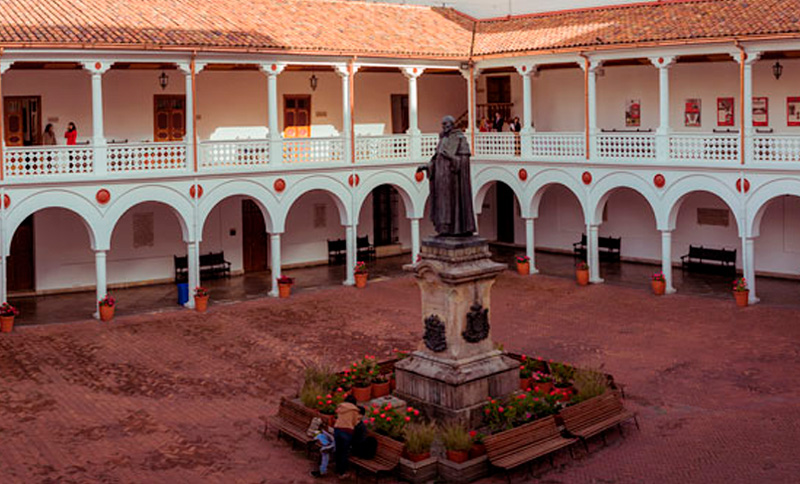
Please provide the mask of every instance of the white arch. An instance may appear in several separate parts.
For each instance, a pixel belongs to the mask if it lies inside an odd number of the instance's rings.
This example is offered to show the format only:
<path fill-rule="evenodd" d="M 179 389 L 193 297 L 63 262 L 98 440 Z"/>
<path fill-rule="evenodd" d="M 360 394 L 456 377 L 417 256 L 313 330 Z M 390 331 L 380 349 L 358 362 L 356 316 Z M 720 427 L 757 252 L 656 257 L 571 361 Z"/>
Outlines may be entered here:
<path fill-rule="evenodd" d="M 142 185 L 134 188 L 124 193 L 115 200 L 113 198 L 104 217 L 103 227 L 97 234 L 105 247 L 110 247 L 111 239 L 114 230 L 121 217 L 132 208 L 143 203 L 150 202 L 160 203 L 171 208 L 178 220 L 184 241 L 193 242 L 194 235 L 190 229 L 193 225 L 191 221 L 194 207 L 188 196 L 188 188 L 186 188 L 187 196 L 182 195 L 177 188 L 159 185 Z"/>
<path fill-rule="evenodd" d="M 604 206 L 615 190 L 622 188 L 627 188 L 636 192 L 646 200 L 652 211 L 656 224 L 656 229 L 666 225 L 663 221 L 661 206 L 656 192 L 651 184 L 639 176 L 628 172 L 612 172 L 604 176 L 592 185 L 589 198 L 589 204 L 590 210 L 587 219 L 588 224 L 595 225 L 602 223 Z"/>
<path fill-rule="evenodd" d="M 677 180 L 670 185 L 663 198 L 664 221 L 666 225 L 658 230 L 674 230 L 681 205 L 690 194 L 697 192 L 706 192 L 718 197 L 726 204 L 733 214 L 737 225 L 739 236 L 742 236 L 745 225 L 741 217 L 741 202 L 740 195 L 717 178 L 703 174 L 692 174 Z"/>
<path fill-rule="evenodd" d="M 312 191 L 317 190 L 326 192 L 330 195 L 338 209 L 341 224 L 346 226 L 351 224 L 352 217 L 351 206 L 352 197 L 349 190 L 345 187 L 343 183 L 331 176 L 325 175 L 313 175 L 308 177 L 293 181 L 289 184 L 285 198 L 281 202 L 281 210 L 275 212 L 274 228 L 276 232 L 281 233 L 285 231 L 285 225 L 289 212 L 296 201 L 304 195 Z"/>
<path fill-rule="evenodd" d="M 481 213 L 484 199 L 493 182 L 501 181 L 510 187 L 514 193 L 520 207 L 521 216 L 524 218 L 528 217 L 528 205 L 523 198 L 523 189 L 517 175 L 502 167 L 492 166 L 490 167 L 481 167 L 480 171 L 474 173 L 472 178 L 474 199 L 474 209 L 476 216 Z"/>
<path fill-rule="evenodd" d="M 529 211 L 530 217 L 537 218 L 542 197 L 548 188 L 553 185 L 561 185 L 568 189 L 576 198 L 581 208 L 584 219 L 587 219 L 587 212 L 585 201 L 585 186 L 580 183 L 577 179 L 573 177 L 566 171 L 559 169 L 548 169 L 535 173 L 531 179 L 527 188 L 525 197 L 529 202 Z"/>
<path fill-rule="evenodd" d="M 412 182 L 409 177 L 398 171 L 394 170 L 383 170 L 376 172 L 372 172 L 365 176 L 360 182 L 355 197 L 355 205 L 354 220 L 358 220 L 365 200 L 372 191 L 379 186 L 385 184 L 393 186 L 398 192 L 403 201 L 407 218 L 421 218 L 423 215 L 428 183 L 424 179 L 425 190 L 415 185 L 416 181 Z"/>
<path fill-rule="evenodd" d="M 760 234 L 760 228 L 762 219 L 770 202 L 776 198 L 788 195 L 800 197 L 800 181 L 796 178 L 782 178 L 767 183 L 758 187 L 750 196 L 747 202 L 747 233 L 749 237 L 758 237 Z"/>
<path fill-rule="evenodd" d="M 238 179 L 227 181 L 208 190 L 201 198 L 198 208 L 198 222 L 200 230 L 204 228 L 206 220 L 214 208 L 225 199 L 235 196 L 243 196 L 252 199 L 259 207 L 264 218 L 266 229 L 268 233 L 273 233 L 274 229 L 273 221 L 273 217 L 270 210 L 272 206 L 274 211 L 278 205 L 277 199 L 273 192 L 260 183 L 253 180 Z"/>
<path fill-rule="evenodd" d="M 50 189 L 38 192 L 18 201 L 13 201 L 12 205 L 6 212 L 5 233 L 7 238 L 4 242 L 5 254 L 9 253 L 13 236 L 20 224 L 30 215 L 47 208 L 60 208 L 68 210 L 76 214 L 87 229 L 92 250 L 106 250 L 107 246 L 103 246 L 98 236 L 98 229 L 102 226 L 101 221 L 100 210 L 92 201 L 77 193 L 61 189 Z"/>

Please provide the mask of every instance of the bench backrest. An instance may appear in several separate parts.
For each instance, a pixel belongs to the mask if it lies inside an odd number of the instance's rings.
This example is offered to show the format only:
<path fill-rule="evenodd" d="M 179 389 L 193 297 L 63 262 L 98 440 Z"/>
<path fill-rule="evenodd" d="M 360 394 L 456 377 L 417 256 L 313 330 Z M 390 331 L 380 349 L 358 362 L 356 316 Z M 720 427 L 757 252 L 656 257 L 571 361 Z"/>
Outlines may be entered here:
<path fill-rule="evenodd" d="M 278 416 L 288 422 L 300 428 L 308 428 L 310 425 L 313 418 L 317 416 L 316 412 L 304 406 L 286 398 L 282 397 L 278 412 Z"/>
<path fill-rule="evenodd" d="M 376 454 L 376 456 L 379 456 L 383 459 L 393 463 L 399 463 L 404 447 L 404 443 L 395 440 L 379 434 L 371 433 L 370 435 L 375 438 L 378 444 Z"/>
<path fill-rule="evenodd" d="M 370 247 L 369 238 L 368 234 L 362 237 L 357 237 L 357 248 L 366 248 Z"/>
<path fill-rule="evenodd" d="M 188 269 L 188 257 L 186 256 L 174 256 L 174 258 L 175 270 Z"/>
<path fill-rule="evenodd" d="M 617 415 L 624 412 L 624 408 L 617 392 L 608 389 L 604 394 L 590 399 L 573 406 L 562 409 L 559 414 L 568 430 L 582 428 L 604 420 L 609 417 Z"/>
<path fill-rule="evenodd" d="M 497 459 L 510 454 L 514 453 L 519 449 L 545 441 L 561 437 L 560 433 L 556 426 L 553 416 L 547 416 L 535 421 L 485 438 L 484 440 L 490 460 Z"/>
<path fill-rule="evenodd" d="M 721 249 L 705 248 L 702 246 L 694 246 L 690 245 L 688 257 L 693 258 L 707 260 L 712 260 L 735 263 L 736 259 L 736 249 Z"/>
<path fill-rule="evenodd" d="M 612 237 L 598 237 L 598 243 L 599 247 L 608 249 L 613 250 L 621 250 L 621 237 L 614 238 Z"/>
<path fill-rule="evenodd" d="M 333 252 L 346 251 L 346 239 L 338 239 L 336 240 L 327 240 L 328 246 L 328 251 Z"/>

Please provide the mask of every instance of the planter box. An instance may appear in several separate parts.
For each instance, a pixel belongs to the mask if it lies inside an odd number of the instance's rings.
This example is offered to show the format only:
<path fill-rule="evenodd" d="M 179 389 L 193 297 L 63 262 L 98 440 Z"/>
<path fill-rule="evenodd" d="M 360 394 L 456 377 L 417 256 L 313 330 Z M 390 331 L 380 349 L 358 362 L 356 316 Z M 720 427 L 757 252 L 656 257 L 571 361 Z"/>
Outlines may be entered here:
<path fill-rule="evenodd" d="M 443 458 L 439 459 L 438 466 L 439 478 L 447 483 L 462 484 L 469 483 L 477 480 L 489 475 L 490 466 L 487 454 L 474 459 L 461 463 L 456 463 Z"/>
<path fill-rule="evenodd" d="M 438 471 L 437 464 L 438 458 L 433 456 L 418 462 L 413 462 L 404 458 L 400 458 L 399 469 L 399 477 L 405 481 L 417 484 L 432 482 L 437 479 Z"/>

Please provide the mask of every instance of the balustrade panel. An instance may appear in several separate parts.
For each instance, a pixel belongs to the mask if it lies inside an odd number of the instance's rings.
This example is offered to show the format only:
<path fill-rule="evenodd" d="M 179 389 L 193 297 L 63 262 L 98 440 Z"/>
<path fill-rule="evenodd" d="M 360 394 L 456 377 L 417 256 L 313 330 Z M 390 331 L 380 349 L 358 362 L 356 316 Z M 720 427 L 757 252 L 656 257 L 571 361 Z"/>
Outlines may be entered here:
<path fill-rule="evenodd" d="M 656 158 L 656 147 L 655 136 L 651 134 L 600 134 L 596 136 L 597 157 L 601 159 L 628 159 L 632 160 L 643 159 L 652 160 Z"/>
<path fill-rule="evenodd" d="M 21 178 L 40 175 L 71 175 L 88 174 L 94 172 L 94 148 L 90 146 L 50 146 L 46 147 L 7 147 L 4 152 L 4 173 L 7 178 Z"/>
<path fill-rule="evenodd" d="M 533 133 L 529 139 L 532 146 L 531 153 L 534 158 L 559 159 L 580 159 L 585 158 L 586 139 L 584 133 Z"/>
<path fill-rule="evenodd" d="M 201 143 L 201 158 L 200 165 L 202 170 L 219 170 L 228 168 L 247 167 L 266 167 L 269 163 L 270 145 L 268 140 L 246 141 L 233 140 L 229 141 L 205 141 Z"/>
<path fill-rule="evenodd" d="M 389 136 L 358 136 L 355 140 L 355 154 L 356 162 L 393 161 L 407 161 L 409 158 L 409 135 L 391 135 Z"/>
<path fill-rule="evenodd" d="M 739 160 L 739 145 L 740 139 L 737 135 L 701 134 L 676 134 L 669 137 L 669 156 L 671 160 L 690 162 L 734 162 Z"/>
<path fill-rule="evenodd" d="M 186 144 L 182 142 L 176 143 L 143 143 L 112 145 L 108 145 L 107 166 L 108 172 L 113 173 L 140 172 L 158 172 L 183 170 L 187 169 L 186 150 Z"/>
<path fill-rule="evenodd" d="M 439 134 L 422 134 L 421 137 L 421 155 L 423 160 L 427 160 L 433 157 L 436 152 L 436 149 L 438 145 L 439 138 Z"/>
<path fill-rule="evenodd" d="M 330 137 L 332 138 L 292 138 L 283 140 L 283 162 L 292 164 L 299 163 L 340 163 L 344 161 L 344 144 L 342 138 Z"/>
<path fill-rule="evenodd" d="M 796 136 L 780 135 L 756 135 L 753 139 L 753 160 L 757 162 L 800 162 L 800 137 Z"/>
<path fill-rule="evenodd" d="M 476 133 L 475 140 L 475 155 L 487 157 L 518 157 L 520 154 L 521 144 L 520 135 L 513 133 Z"/>

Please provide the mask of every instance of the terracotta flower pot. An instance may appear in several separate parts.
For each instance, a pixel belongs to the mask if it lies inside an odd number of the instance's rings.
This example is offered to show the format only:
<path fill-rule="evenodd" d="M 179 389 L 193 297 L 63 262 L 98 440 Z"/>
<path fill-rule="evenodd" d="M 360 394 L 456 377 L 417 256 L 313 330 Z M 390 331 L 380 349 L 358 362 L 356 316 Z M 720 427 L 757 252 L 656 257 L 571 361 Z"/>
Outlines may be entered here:
<path fill-rule="evenodd" d="M 14 324 L 15 316 L 0 316 L 0 332 L 4 333 L 8 333 L 12 332 Z"/>
<path fill-rule="evenodd" d="M 368 274 L 366 273 L 356 273 L 355 275 L 354 273 L 355 281 L 355 286 L 358 288 L 365 288 L 367 284 Z"/>
<path fill-rule="evenodd" d="M 589 273 L 588 269 L 582 270 L 578 269 L 577 271 L 576 269 L 576 280 L 578 285 L 584 286 L 588 285 L 589 281 Z"/>
<path fill-rule="evenodd" d="M 522 263 L 518 262 L 516 266 L 518 274 L 523 275 L 529 275 L 530 271 L 530 262 L 526 262 Z"/>
<path fill-rule="evenodd" d="M 389 395 L 391 388 L 391 382 L 387 381 L 383 383 L 373 383 L 372 388 L 372 398 L 378 398 L 384 396 Z"/>
<path fill-rule="evenodd" d="M 651 284 L 653 291 L 654 294 L 659 296 L 665 294 L 666 286 L 666 282 L 664 281 L 653 280 L 652 279 Z"/>
<path fill-rule="evenodd" d="M 747 307 L 748 305 L 749 293 L 749 289 L 744 291 L 733 291 L 734 296 L 738 307 Z"/>
<path fill-rule="evenodd" d="M 206 312 L 208 305 L 209 296 L 194 296 L 195 304 L 195 308 L 197 312 Z"/>
<path fill-rule="evenodd" d="M 469 458 L 469 451 L 463 451 L 447 450 L 446 453 L 447 459 L 453 462 L 457 463 L 461 463 L 466 462 Z"/>
<path fill-rule="evenodd" d="M 396 380 L 393 376 L 390 380 L 390 392 L 393 392 L 396 388 Z"/>
<path fill-rule="evenodd" d="M 365 387 L 358 387 L 356 386 L 352 388 L 352 393 L 354 397 L 355 397 L 357 401 L 362 402 L 368 401 L 371 399 L 372 391 L 372 385 Z"/>
<path fill-rule="evenodd" d="M 115 306 L 100 305 L 99 308 L 99 312 L 101 321 L 107 322 L 111 320 L 114 316 Z"/>
<path fill-rule="evenodd" d="M 486 454 L 486 449 L 485 444 L 481 443 L 473 443 L 473 444 L 469 451 L 469 460 L 471 460 Z"/>
<path fill-rule="evenodd" d="M 545 393 L 543 394 L 548 394 L 552 391 L 553 387 L 553 382 L 549 381 L 551 382 L 531 382 L 531 386 L 535 388 L 538 387 L 540 392 Z"/>
<path fill-rule="evenodd" d="M 526 389 L 531 387 L 531 378 L 524 378 L 520 377 L 519 382 L 519 389 L 522 390 L 526 390 Z"/>
<path fill-rule="evenodd" d="M 290 297 L 292 284 L 279 283 L 278 285 L 279 291 L 279 297 L 282 298 L 286 298 Z"/>
<path fill-rule="evenodd" d="M 431 455 L 429 451 L 424 453 L 416 454 L 407 451 L 406 450 L 405 455 L 407 459 L 413 462 L 419 462 L 423 460 L 428 459 Z"/>

